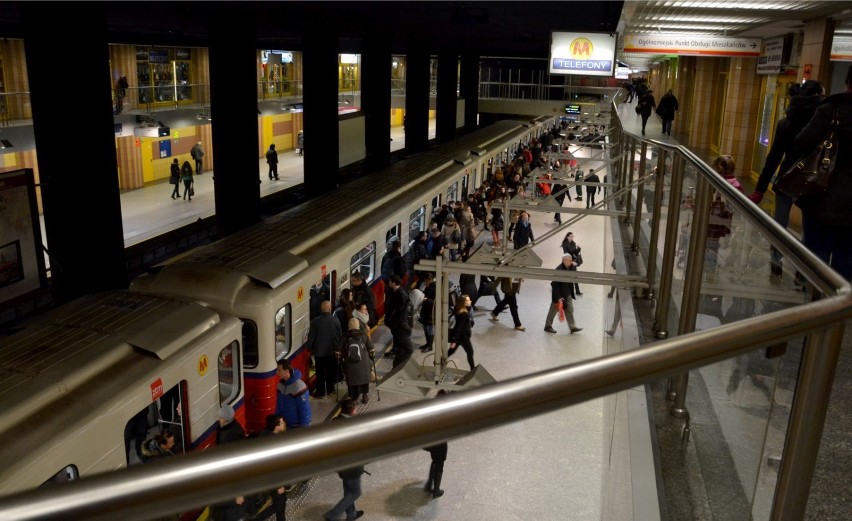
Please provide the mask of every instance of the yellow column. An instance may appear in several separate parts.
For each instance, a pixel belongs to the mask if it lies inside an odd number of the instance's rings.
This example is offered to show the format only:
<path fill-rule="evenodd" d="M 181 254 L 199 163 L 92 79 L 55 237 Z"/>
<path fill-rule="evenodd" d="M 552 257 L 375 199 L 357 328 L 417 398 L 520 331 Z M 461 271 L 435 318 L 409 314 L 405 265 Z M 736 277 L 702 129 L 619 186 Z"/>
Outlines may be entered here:
<path fill-rule="evenodd" d="M 836 22 L 830 18 L 818 18 L 805 21 L 804 36 L 798 78 L 800 82 L 803 78 L 806 65 L 811 67 L 810 79 L 821 81 L 825 84 L 830 81 L 830 51 Z"/>

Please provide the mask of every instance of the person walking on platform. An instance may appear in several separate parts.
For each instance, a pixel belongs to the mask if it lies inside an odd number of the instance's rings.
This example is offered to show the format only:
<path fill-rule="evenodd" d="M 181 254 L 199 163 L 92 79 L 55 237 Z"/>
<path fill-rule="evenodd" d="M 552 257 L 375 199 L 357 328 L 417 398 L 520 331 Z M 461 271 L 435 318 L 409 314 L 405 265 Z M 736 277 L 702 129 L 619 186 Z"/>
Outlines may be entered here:
<path fill-rule="evenodd" d="M 446 441 L 441 443 L 423 448 L 423 450 L 428 451 L 431 457 L 431 461 L 429 475 L 425 486 L 424 491 L 431 494 L 434 499 L 443 496 L 444 492 L 440 487 L 441 485 L 444 464 L 447 458 L 448 446 Z M 448 394 L 448 390 L 442 389 L 437 392 L 436 397 Z"/>
<path fill-rule="evenodd" d="M 600 188 L 596 185 L 586 185 L 586 209 L 591 208 L 595 206 L 595 196 Z M 585 179 L 586 182 L 591 183 L 600 183 L 600 177 L 591 169 L 589 175 Z"/>
<path fill-rule="evenodd" d="M 679 109 L 678 102 L 671 89 L 670 88 L 664 96 L 661 99 L 657 108 L 656 113 L 662 118 L 662 130 L 663 134 L 671 135 L 671 131 L 673 120 L 675 116 L 675 112 Z"/>
<path fill-rule="evenodd" d="M 475 369 L 474 352 L 471 340 L 473 322 L 473 318 L 470 313 L 471 301 L 470 297 L 466 294 L 460 296 L 454 311 L 455 321 L 455 325 L 449 335 L 451 343 L 448 353 L 448 357 L 455 353 L 460 344 L 466 352 L 470 370 Z"/>
<path fill-rule="evenodd" d="M 276 144 L 272 143 L 266 153 L 266 160 L 269 167 L 268 175 L 270 180 L 279 180 L 277 169 L 278 161 L 278 155 L 275 149 L 275 145 Z"/>
<path fill-rule="evenodd" d="M 568 231 L 561 245 L 564 253 L 570 253 L 572 256 L 574 269 L 578 268 L 582 263 L 581 247 L 575 242 L 573 232 Z M 580 290 L 579 283 L 574 283 L 575 294 L 578 295 L 584 295 Z"/>
<path fill-rule="evenodd" d="M 304 145 L 304 134 L 303 130 L 299 130 L 297 138 L 298 155 L 303 157 Z"/>
<path fill-rule="evenodd" d="M 515 251 L 526 246 L 531 242 L 535 240 L 534 235 L 530 221 L 530 217 L 529 213 L 525 211 L 521 211 L 513 235 L 513 244 Z"/>
<path fill-rule="evenodd" d="M 186 200 L 188 196 L 190 202 L 194 193 L 193 184 L 193 173 L 192 168 L 188 160 L 184 162 L 181 168 L 181 180 L 184 185 L 184 190 L 183 199 Z"/>
<path fill-rule="evenodd" d="M 785 117 L 777 123 L 773 140 L 753 192 L 749 195 L 749 199 L 756 204 L 760 203 L 766 190 L 777 171 L 786 172 L 801 156 L 794 144 L 795 137 L 809 121 L 824 98 L 825 90 L 820 82 L 813 80 L 807 80 L 803 84 L 793 83 L 788 90 L 789 104 L 785 110 Z M 779 191 L 775 191 L 774 220 L 785 229 L 788 227 L 794 199 Z M 782 255 L 777 249 L 770 246 L 770 281 L 776 283 L 781 281 L 783 272 Z"/>
<path fill-rule="evenodd" d="M 846 148 L 852 140 L 852 68 L 850 64 L 845 79 L 845 90 L 827 97 L 795 139 L 795 147 L 805 153 L 813 151 L 825 137 L 835 117 L 838 121 L 837 136 L 839 146 L 835 170 L 829 189 L 818 193 L 797 199 L 795 204 L 802 209 L 803 242 L 814 254 L 832 267 L 846 280 L 852 280 L 852 214 L 849 210 L 852 205 L 852 151 Z"/>
<path fill-rule="evenodd" d="M 180 191 L 179 189 L 181 177 L 181 170 L 178 158 L 174 158 L 170 168 L 170 174 L 169 183 L 174 186 L 171 196 L 172 199 L 180 199 Z"/>
<path fill-rule="evenodd" d="M 544 330 L 549 333 L 558 333 L 552 326 L 553 319 L 555 318 L 561 307 L 564 312 L 565 318 L 569 326 L 571 334 L 581 331 L 582 328 L 577 327 L 573 316 L 574 284 L 569 282 L 561 282 L 551 281 L 552 293 L 551 304 L 546 319 Z M 577 271 L 573 264 L 573 256 L 569 253 L 565 253 L 561 263 L 555 268 L 558 270 Z"/>
<path fill-rule="evenodd" d="M 355 502 L 362 494 L 361 481 L 361 477 L 366 471 L 364 465 L 358 465 L 356 466 L 338 471 L 338 474 L 342 481 L 343 489 L 343 497 L 332 509 L 325 513 L 324 518 L 327 521 L 338 521 L 341 515 L 345 513 L 347 521 L 350 521 L 361 518 L 364 514 L 364 510 L 356 510 Z M 347 399 L 342 402 L 340 413 L 331 421 L 341 421 L 352 417 L 357 414 L 357 404 L 355 400 L 351 399 Z"/>
<path fill-rule="evenodd" d="M 191 149 L 191 156 L 195 161 L 195 171 L 196 175 L 202 175 L 203 171 L 202 166 L 202 160 L 204 153 L 202 146 L 202 142 L 198 141 Z"/>
<path fill-rule="evenodd" d="M 639 98 L 636 110 L 641 117 L 642 123 L 642 135 L 645 135 L 646 125 L 648 120 L 656 107 L 656 103 L 653 94 L 653 90 L 649 89 Z"/>
<path fill-rule="evenodd" d="M 500 301 L 491 314 L 491 320 L 495 322 L 500 321 L 498 316 L 508 305 L 514 322 L 514 328 L 519 331 L 525 331 L 526 328 L 523 326 L 519 318 L 517 300 L 517 294 L 519 293 L 521 284 L 524 279 L 513 279 L 509 277 L 504 277 L 500 279 L 500 285 L 504 293 L 504 299 Z"/>
<path fill-rule="evenodd" d="M 276 521 L 286 521 L 287 491 L 286 486 L 282 486 L 269 491 L 272 502 L 271 512 L 268 510 L 265 512 L 270 514 L 274 513 Z M 271 414 L 266 417 L 266 429 L 260 432 L 260 437 L 282 434 L 286 431 L 286 426 L 284 418 L 277 414 Z"/>

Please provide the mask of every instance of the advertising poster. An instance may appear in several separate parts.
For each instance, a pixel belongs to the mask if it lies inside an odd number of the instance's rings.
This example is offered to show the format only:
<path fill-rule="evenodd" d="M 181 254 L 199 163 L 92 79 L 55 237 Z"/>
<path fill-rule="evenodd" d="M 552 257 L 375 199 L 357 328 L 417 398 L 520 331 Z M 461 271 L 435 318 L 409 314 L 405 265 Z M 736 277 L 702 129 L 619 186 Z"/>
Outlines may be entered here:
<path fill-rule="evenodd" d="M 0 173 L 0 302 L 4 302 L 38 289 L 47 282 L 44 272 L 44 259 L 41 248 L 41 234 L 36 204 L 33 175 L 31 169 Z"/>

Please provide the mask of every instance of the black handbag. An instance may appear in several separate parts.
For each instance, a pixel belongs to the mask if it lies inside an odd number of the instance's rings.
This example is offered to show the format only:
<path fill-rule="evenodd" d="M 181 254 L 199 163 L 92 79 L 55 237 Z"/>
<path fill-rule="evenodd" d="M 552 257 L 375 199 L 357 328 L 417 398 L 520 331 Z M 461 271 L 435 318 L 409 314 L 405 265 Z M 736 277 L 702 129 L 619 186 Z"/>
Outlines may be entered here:
<path fill-rule="evenodd" d="M 774 184 L 774 190 L 795 199 L 827 190 L 830 186 L 833 172 L 836 165 L 836 157 L 838 149 L 837 129 L 839 125 L 838 116 L 838 108 L 835 108 L 830 128 L 818 146 L 811 152 L 801 158 L 787 170 L 779 175 Z"/>

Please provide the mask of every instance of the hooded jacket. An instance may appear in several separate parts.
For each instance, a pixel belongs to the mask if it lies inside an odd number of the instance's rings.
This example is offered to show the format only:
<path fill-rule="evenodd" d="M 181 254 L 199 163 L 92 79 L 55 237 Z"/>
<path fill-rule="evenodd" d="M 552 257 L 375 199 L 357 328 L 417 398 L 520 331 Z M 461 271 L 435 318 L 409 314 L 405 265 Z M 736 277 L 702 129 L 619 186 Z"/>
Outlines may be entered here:
<path fill-rule="evenodd" d="M 277 386 L 277 394 L 276 413 L 284 418 L 288 429 L 309 426 L 311 422 L 311 408 L 309 400 L 309 391 L 307 386 L 301 379 L 302 375 L 299 369 L 294 368 L 291 372 L 291 376 L 286 380 L 280 380 Z"/>

